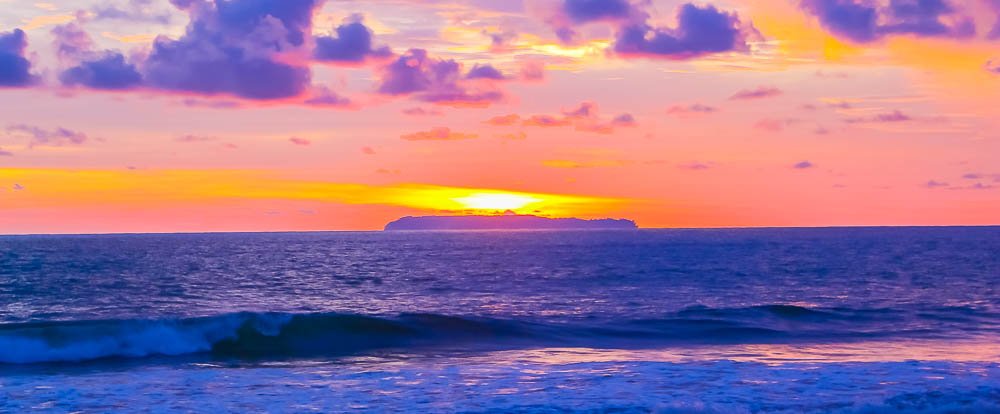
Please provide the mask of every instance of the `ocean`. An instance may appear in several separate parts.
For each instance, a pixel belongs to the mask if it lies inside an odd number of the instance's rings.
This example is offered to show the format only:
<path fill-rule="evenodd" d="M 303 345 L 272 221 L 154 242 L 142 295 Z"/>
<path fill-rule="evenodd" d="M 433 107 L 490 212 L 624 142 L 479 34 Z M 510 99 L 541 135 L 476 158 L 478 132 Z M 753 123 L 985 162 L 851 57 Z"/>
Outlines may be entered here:
<path fill-rule="evenodd" d="M 571 231 L 371 232 L 0 236 L 0 412 L 134 412 L 707 413 L 1000 413 L 1000 227 L 941 228 L 870 228 Z"/>

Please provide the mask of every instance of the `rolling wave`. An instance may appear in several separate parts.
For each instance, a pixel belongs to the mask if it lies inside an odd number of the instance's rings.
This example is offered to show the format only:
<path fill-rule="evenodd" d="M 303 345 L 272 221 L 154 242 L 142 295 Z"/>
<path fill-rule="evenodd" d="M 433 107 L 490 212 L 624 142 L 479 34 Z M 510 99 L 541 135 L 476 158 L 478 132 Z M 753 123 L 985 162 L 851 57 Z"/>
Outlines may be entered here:
<path fill-rule="evenodd" d="M 945 328 L 965 331 L 994 330 L 999 326 L 997 315 L 961 307 L 940 309 L 913 314 L 890 309 L 811 308 L 791 305 L 766 305 L 740 308 L 690 307 L 661 319 L 644 319 L 609 322 L 555 322 L 461 317 L 431 314 L 407 314 L 391 317 L 330 313 L 293 314 L 289 313 L 236 313 L 205 317 L 150 320 L 108 320 L 37 322 L 0 325 L 0 363 L 13 364 L 86 361 L 99 359 L 204 354 L 232 358 L 273 358 L 316 355 L 347 355 L 382 349 L 425 347 L 471 349 L 555 346 L 617 347 L 709 343 L 756 343 L 810 341 L 839 341 L 901 335 L 947 335 Z"/>

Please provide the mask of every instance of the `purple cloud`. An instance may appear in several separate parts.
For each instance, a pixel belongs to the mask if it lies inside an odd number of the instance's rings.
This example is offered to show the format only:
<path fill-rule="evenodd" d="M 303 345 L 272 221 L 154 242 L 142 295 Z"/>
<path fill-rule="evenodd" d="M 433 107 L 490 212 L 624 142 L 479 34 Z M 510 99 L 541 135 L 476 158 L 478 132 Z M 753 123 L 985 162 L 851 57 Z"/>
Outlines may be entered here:
<path fill-rule="evenodd" d="M 335 36 L 316 36 L 314 56 L 318 61 L 331 62 L 359 63 L 373 57 L 390 57 L 392 53 L 388 47 L 384 46 L 376 48 L 373 45 L 373 32 L 363 24 L 362 16 L 351 16 L 348 22 L 337 27 Z"/>
<path fill-rule="evenodd" d="M 592 102 L 582 102 L 579 106 L 573 109 L 569 110 L 563 111 L 563 115 L 564 115 L 568 118 L 572 118 L 576 119 L 583 118 L 588 118 L 596 116 L 597 110 L 597 105 Z"/>
<path fill-rule="evenodd" d="M 802 161 L 797 163 L 792 166 L 795 169 L 809 169 L 815 167 L 815 165 L 809 161 Z"/>
<path fill-rule="evenodd" d="M 55 38 L 55 45 L 60 61 L 74 62 L 76 64 L 59 74 L 59 79 L 62 84 L 68 86 L 82 86 L 95 89 L 116 90 L 121 90 L 133 88 L 142 84 L 142 76 L 135 65 L 128 63 L 122 53 L 111 51 L 97 53 L 92 50 L 93 42 L 88 34 L 76 22 L 55 27 L 52 32 Z"/>
<path fill-rule="evenodd" d="M 352 101 L 348 98 L 341 96 L 325 86 L 313 86 L 310 97 L 304 101 L 304 104 L 312 106 L 323 107 L 349 107 L 352 105 Z"/>
<path fill-rule="evenodd" d="M 924 187 L 931 189 L 943 187 L 947 187 L 950 185 L 946 182 L 941 182 L 933 180 L 930 180 L 923 184 Z"/>
<path fill-rule="evenodd" d="M 12 152 L 4 150 L 3 148 L 0 148 L 0 156 L 7 156 L 7 157 L 15 155 Z"/>
<path fill-rule="evenodd" d="M 783 91 L 775 87 L 760 86 L 755 89 L 747 89 L 739 91 L 729 98 L 731 100 L 750 100 L 768 98 L 779 96 L 783 94 Z"/>
<path fill-rule="evenodd" d="M 123 20 L 137 22 L 146 22 L 164 24 L 170 23 L 171 19 L 171 15 L 165 11 L 152 9 L 153 0 L 129 0 L 127 5 L 120 6 L 111 4 L 107 4 L 99 5 L 91 9 L 93 18 L 101 20 Z"/>
<path fill-rule="evenodd" d="M 522 125 L 526 126 L 549 127 L 560 127 L 570 125 L 570 121 L 568 119 L 555 117 L 550 115 L 534 115 L 522 121 Z"/>
<path fill-rule="evenodd" d="M 507 78 L 499 70 L 490 65 L 480 65 L 476 64 L 467 74 L 466 79 L 480 79 L 503 80 Z"/>
<path fill-rule="evenodd" d="M 311 74 L 307 66 L 281 57 L 302 48 L 311 29 L 313 11 L 317 4 L 316 0 L 238 0 L 210 2 L 206 0 L 171 0 L 174 5 L 190 13 L 190 22 L 184 35 L 176 40 L 162 36 L 157 38 L 143 67 L 146 80 L 149 85 L 160 89 L 209 95 L 226 94 L 261 100 L 286 98 L 301 95 L 310 83 Z"/>
<path fill-rule="evenodd" d="M 611 120 L 611 125 L 615 127 L 631 127 L 637 125 L 637 123 L 633 115 L 628 113 L 624 113 L 616 116 Z"/>
<path fill-rule="evenodd" d="M 461 65 L 453 60 L 432 59 L 423 49 L 411 49 L 384 68 L 378 92 L 383 94 L 396 96 L 411 95 L 422 101 L 451 106 L 486 106 L 504 99 L 503 93 L 495 89 L 478 87 L 464 83 L 461 74 Z"/>
<path fill-rule="evenodd" d="M 866 0 L 802 0 L 800 7 L 817 18 L 822 26 L 835 35 L 857 43 L 865 43 L 878 40 L 888 35 L 898 34 L 931 37 L 951 37 L 962 38 L 975 35 L 975 27 L 971 18 L 960 14 L 958 10 L 945 0 L 891 0 L 885 7 Z"/>
<path fill-rule="evenodd" d="M 5 87 L 21 87 L 28 86 L 34 83 L 36 79 L 30 72 L 31 67 L 31 63 L 26 59 L 24 54 L 27 43 L 25 32 L 20 29 L 16 29 L 11 32 L 4 33 L 0 33 L 0 88 Z"/>
<path fill-rule="evenodd" d="M 857 117 L 845 119 L 844 122 L 851 123 L 886 123 L 903 122 L 913 120 L 910 116 L 905 114 L 898 110 L 893 110 L 892 112 L 882 113 L 867 117 Z"/>
<path fill-rule="evenodd" d="M 414 107 L 410 108 L 407 108 L 401 111 L 403 114 L 411 116 L 439 116 L 444 113 L 436 109 L 431 108 L 427 109 L 420 107 Z"/>
<path fill-rule="evenodd" d="M 585 23 L 594 21 L 605 20 L 625 19 L 630 17 L 634 12 L 632 5 L 626 0 L 566 0 L 563 4 L 563 10 L 568 18 L 577 23 Z"/>
<path fill-rule="evenodd" d="M 77 60 L 83 57 L 90 52 L 93 46 L 93 42 L 91 38 L 82 28 L 79 24 L 74 22 L 57 26 L 50 31 L 55 39 L 54 44 L 59 58 Z"/>
<path fill-rule="evenodd" d="M 992 72 L 998 74 L 1000 74 L 1000 61 L 995 61 L 991 60 L 986 63 L 985 67 L 987 71 Z M 998 29 L 1000 29 L 1000 23 L 998 23 Z M 998 37 L 1000 37 L 1000 34 L 998 34 Z"/>
<path fill-rule="evenodd" d="M 712 168 L 711 163 L 691 162 L 692 163 L 683 164 L 679 165 L 678 168 L 697 171 L 700 170 L 706 170 Z"/>
<path fill-rule="evenodd" d="M 741 28 L 742 24 L 736 14 L 723 12 L 710 5 L 700 7 L 689 3 L 681 6 L 677 14 L 677 28 L 655 28 L 644 22 L 629 24 L 618 33 L 613 50 L 620 55 L 631 56 L 657 57 L 671 59 L 687 59 L 713 53 L 747 49 L 747 33 Z"/>
<path fill-rule="evenodd" d="M 119 53 L 110 53 L 101 58 L 82 62 L 79 65 L 66 70 L 58 77 L 63 84 L 69 86 L 79 85 L 95 89 L 120 90 L 136 87 L 142 83 L 142 76 L 134 65 L 127 63 L 123 55 Z"/>
<path fill-rule="evenodd" d="M 40 146 L 54 146 L 77 145 L 82 144 L 88 140 L 87 134 L 60 127 L 50 130 L 35 126 L 20 124 L 7 126 L 6 131 L 9 135 L 21 136 L 29 138 L 29 147 Z"/>
<path fill-rule="evenodd" d="M 666 113 L 669 115 L 680 116 L 698 114 L 707 114 L 716 112 L 717 108 L 703 104 L 695 103 L 696 104 L 682 105 L 674 105 L 667 109 Z"/>

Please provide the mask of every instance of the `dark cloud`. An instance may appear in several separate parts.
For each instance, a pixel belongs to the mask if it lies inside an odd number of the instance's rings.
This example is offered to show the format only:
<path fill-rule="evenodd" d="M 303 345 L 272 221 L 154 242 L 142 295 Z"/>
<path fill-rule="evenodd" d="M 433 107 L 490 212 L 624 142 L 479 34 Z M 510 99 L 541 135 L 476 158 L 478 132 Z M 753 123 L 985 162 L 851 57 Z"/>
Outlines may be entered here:
<path fill-rule="evenodd" d="M 35 126 L 22 124 L 11 125 L 6 128 L 6 134 L 18 137 L 24 137 L 29 139 L 28 147 L 41 146 L 56 146 L 77 145 L 85 143 L 89 138 L 86 134 L 60 127 L 50 130 Z"/>
<path fill-rule="evenodd" d="M 632 16 L 635 12 L 631 4 L 626 0 L 565 0 L 563 6 L 563 10 L 568 18 L 577 23 L 583 23 L 601 20 L 626 19 Z"/>
<path fill-rule="evenodd" d="M 280 99 L 301 95 L 310 84 L 310 70 L 302 63 L 295 63 L 290 59 L 281 59 L 283 54 L 289 54 L 302 48 L 311 29 L 313 9 L 317 6 L 316 0 L 239 0 L 210 2 L 206 0 L 172 0 L 172 3 L 190 14 L 190 22 L 184 35 L 177 40 L 158 36 L 144 65 L 144 74 L 148 84 L 159 89 L 210 95 L 227 94 L 250 99 Z"/>
<path fill-rule="evenodd" d="M 385 46 L 375 48 L 373 41 L 373 32 L 363 24 L 361 16 L 352 16 L 349 21 L 335 28 L 335 36 L 316 36 L 315 41 L 314 57 L 319 61 L 357 63 L 362 62 L 370 58 L 388 57 L 392 54 L 391 50 Z"/>
<path fill-rule="evenodd" d="M 72 62 L 72 66 L 60 73 L 59 79 L 62 84 L 68 86 L 81 86 L 95 89 L 116 90 L 122 90 L 136 87 L 142 84 L 142 76 L 135 65 L 129 63 L 121 53 L 113 51 L 96 52 L 92 50 L 93 42 L 88 34 L 76 22 L 55 27 L 52 31 L 55 41 L 55 47 L 61 62 Z"/>
<path fill-rule="evenodd" d="M 856 42 L 868 42 L 874 40 L 877 36 L 877 23 L 878 15 L 874 7 L 852 0 L 802 0 L 801 7 L 818 18 L 823 26 L 832 33 Z"/>
<path fill-rule="evenodd" d="M 507 78 L 499 70 L 490 65 L 480 65 L 476 64 L 467 74 L 466 79 L 480 79 L 503 80 Z"/>
<path fill-rule="evenodd" d="M 85 61 L 63 72 L 59 77 L 60 81 L 66 86 L 83 86 L 96 89 L 115 90 L 121 90 L 136 87 L 142 83 L 142 76 L 134 65 L 128 63 L 120 53 L 109 53 L 103 57 L 93 60 Z"/>
<path fill-rule="evenodd" d="M 721 11 L 710 5 L 700 7 L 689 3 L 681 6 L 677 15 L 677 28 L 655 28 L 644 22 L 630 24 L 621 29 L 616 38 L 614 50 L 618 55 L 656 57 L 672 59 L 686 59 L 709 54 L 747 49 L 747 32 L 736 14 Z"/>
<path fill-rule="evenodd" d="M 27 45 L 27 40 L 25 32 L 20 29 L 16 29 L 10 32 L 0 33 L 0 87 L 21 87 L 28 86 L 34 83 L 36 79 L 30 72 L 31 68 L 31 64 L 26 58 L 24 53 Z"/>
<path fill-rule="evenodd" d="M 783 94 L 783 91 L 775 87 L 760 86 L 755 89 L 747 89 L 739 91 L 729 98 L 731 100 L 750 100 L 768 98 L 779 96 Z"/>
<path fill-rule="evenodd" d="M 548 21 L 554 28 L 557 37 L 564 43 L 574 43 L 579 37 L 576 27 L 583 24 L 600 21 L 619 23 L 631 20 L 641 20 L 646 15 L 636 8 L 627 0 L 564 0 L 555 15 L 549 17 Z"/>
<path fill-rule="evenodd" d="M 898 34 L 919 36 L 964 38 L 975 35 L 975 27 L 971 18 L 962 14 L 946 0 L 891 0 L 885 6 L 864 0 L 802 0 L 801 7 L 817 18 L 822 26 L 835 35 L 860 44 L 878 40 L 888 35 Z"/>
<path fill-rule="evenodd" d="M 489 86 L 470 84 L 463 81 L 460 64 L 455 61 L 431 58 L 424 49 L 411 49 L 391 63 L 384 67 L 381 82 L 377 92 L 393 96 L 412 95 L 422 101 L 451 106 L 486 106 L 504 99 L 502 92 Z"/>

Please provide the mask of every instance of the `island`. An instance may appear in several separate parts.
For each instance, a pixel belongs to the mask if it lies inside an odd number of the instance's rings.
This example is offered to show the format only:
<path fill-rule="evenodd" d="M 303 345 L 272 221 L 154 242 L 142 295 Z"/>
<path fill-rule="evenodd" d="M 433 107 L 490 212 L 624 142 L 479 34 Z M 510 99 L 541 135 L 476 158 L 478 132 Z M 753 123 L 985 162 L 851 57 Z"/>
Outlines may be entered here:
<path fill-rule="evenodd" d="M 633 230 L 639 228 L 634 221 L 626 219 L 604 219 L 550 218 L 532 215 L 506 214 L 502 215 L 475 215 L 403 217 L 387 224 L 383 230 L 388 231 L 445 230 Z"/>

